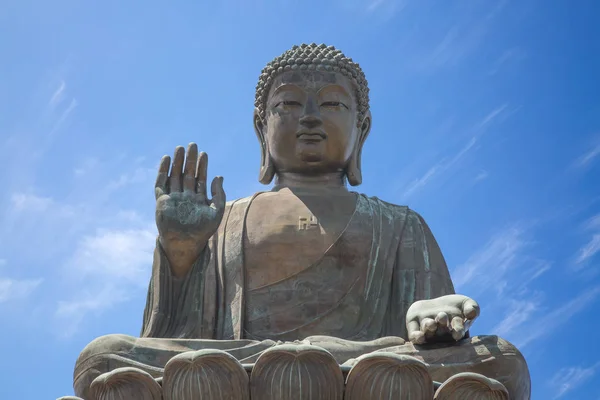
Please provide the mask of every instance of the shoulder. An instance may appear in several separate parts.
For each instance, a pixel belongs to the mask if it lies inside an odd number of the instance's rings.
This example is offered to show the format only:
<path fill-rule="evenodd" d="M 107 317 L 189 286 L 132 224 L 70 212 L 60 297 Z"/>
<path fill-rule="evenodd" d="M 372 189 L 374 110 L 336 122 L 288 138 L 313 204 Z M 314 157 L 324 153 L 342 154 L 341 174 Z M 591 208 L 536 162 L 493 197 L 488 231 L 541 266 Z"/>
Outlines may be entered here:
<path fill-rule="evenodd" d="M 417 212 L 406 205 L 399 205 L 379 199 L 378 197 L 372 196 L 367 196 L 363 194 L 359 194 L 359 198 L 364 202 L 372 206 L 377 206 L 383 210 L 381 211 L 392 213 L 392 214 L 403 218 L 409 220 L 423 220 L 422 216 Z"/>
<path fill-rule="evenodd" d="M 246 205 L 251 201 L 254 196 L 249 196 L 247 197 L 246 197 L 229 201 L 226 203 L 226 207 L 229 208 L 236 207 L 244 205 Z"/>
<path fill-rule="evenodd" d="M 226 230 L 237 229 L 236 226 L 239 228 L 244 219 L 246 212 L 251 201 L 255 196 L 246 197 L 226 202 L 225 207 L 224 214 L 219 227 L 219 235 L 224 235 Z"/>
<path fill-rule="evenodd" d="M 361 194 L 359 197 L 359 204 L 362 208 L 369 209 L 372 214 L 375 210 L 379 210 L 380 215 L 387 218 L 390 222 L 393 221 L 397 228 L 402 231 L 415 232 L 423 231 L 424 232 L 429 232 L 430 228 L 421 214 L 406 205 L 399 205 L 382 200 L 376 197 L 370 197 Z"/>

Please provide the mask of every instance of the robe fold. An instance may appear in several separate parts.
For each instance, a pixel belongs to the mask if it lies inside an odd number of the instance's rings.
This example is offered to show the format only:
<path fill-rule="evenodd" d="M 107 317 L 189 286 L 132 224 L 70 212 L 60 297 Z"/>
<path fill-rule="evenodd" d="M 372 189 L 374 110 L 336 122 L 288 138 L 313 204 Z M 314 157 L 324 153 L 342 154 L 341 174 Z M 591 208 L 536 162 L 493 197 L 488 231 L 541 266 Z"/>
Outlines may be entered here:
<path fill-rule="evenodd" d="M 287 280 L 269 289 L 264 295 L 265 302 L 274 293 L 281 292 L 294 293 L 289 301 L 291 309 L 306 304 L 307 300 L 306 287 L 317 303 L 319 294 L 335 283 L 336 273 L 347 273 L 343 266 L 335 265 L 335 252 L 340 251 L 339 246 L 353 244 L 352 226 L 356 224 L 372 233 L 370 242 L 355 245 L 364 247 L 355 258 L 353 269 L 358 271 L 353 285 L 337 289 L 339 300 L 330 308 L 317 311 L 305 325 L 296 327 L 285 334 L 252 328 L 252 321 L 261 317 L 268 318 L 268 303 L 265 310 L 251 309 L 248 319 L 246 302 L 249 295 L 245 286 L 244 245 L 247 211 L 257 195 L 228 203 L 220 227 L 186 277 L 178 279 L 172 275 L 167 257 L 157 241 L 141 336 L 159 338 L 204 339 L 271 339 L 278 340 L 301 339 L 313 335 L 325 335 L 355 341 L 367 341 L 386 336 L 407 337 L 405 318 L 407 310 L 414 301 L 433 298 L 455 293 L 446 264 L 436 241 L 422 217 L 407 207 L 393 205 L 364 195 L 357 195 L 356 209 L 346 228 L 318 262 L 304 270 L 292 280 Z M 319 282 L 319 276 L 328 276 L 332 282 Z M 319 270 L 327 270 L 328 274 L 319 275 Z M 340 272 L 329 273 L 334 268 Z M 260 292 L 251 296 L 262 296 Z"/>

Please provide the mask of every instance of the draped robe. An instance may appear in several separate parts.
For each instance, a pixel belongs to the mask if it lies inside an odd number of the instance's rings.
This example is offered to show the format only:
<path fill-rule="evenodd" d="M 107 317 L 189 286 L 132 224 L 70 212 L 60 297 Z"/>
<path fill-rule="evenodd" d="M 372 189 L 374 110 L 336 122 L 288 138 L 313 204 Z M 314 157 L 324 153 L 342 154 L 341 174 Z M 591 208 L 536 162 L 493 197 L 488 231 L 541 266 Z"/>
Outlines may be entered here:
<path fill-rule="evenodd" d="M 184 279 L 177 279 L 171 273 L 166 255 L 157 242 L 141 337 L 229 340 L 248 338 L 292 340 L 314 335 L 326 335 L 349 340 L 364 341 L 386 336 L 406 337 L 405 317 L 409 306 L 417 300 L 434 298 L 454 293 L 452 282 L 440 249 L 429 228 L 420 215 L 406 207 L 394 205 L 358 194 L 355 211 L 344 230 L 319 261 L 307 267 L 293 278 L 249 294 L 245 286 L 244 251 L 244 237 L 246 230 L 246 216 L 255 196 L 228 203 L 220 227 L 201 256 Z M 279 308 L 281 302 L 292 310 L 300 306 L 317 310 L 307 320 L 305 326 L 294 327 L 284 335 L 263 329 L 260 324 L 248 322 L 262 316 L 268 318 L 270 303 Z M 338 266 L 337 252 L 351 250 L 357 252 L 353 262 L 358 265 Z M 325 309 L 318 304 L 320 294 L 333 287 L 338 298 L 329 300 L 333 305 Z M 357 231 L 366 232 L 370 240 L 353 240 Z M 336 282 L 353 282 L 342 288 L 336 288 Z M 354 270 L 354 276 L 345 277 L 349 269 Z M 245 307 L 248 300 L 258 307 Z"/>
<path fill-rule="evenodd" d="M 405 316 L 410 305 L 418 300 L 434 298 L 455 293 L 446 264 L 436 241 L 422 217 L 407 207 L 394 205 L 358 194 L 356 208 L 345 229 L 317 262 L 307 266 L 293 278 L 274 283 L 267 288 L 250 291 L 245 286 L 244 243 L 248 210 L 257 195 L 227 204 L 221 225 L 186 276 L 180 279 L 173 275 L 166 255 L 157 240 L 140 339 L 125 335 L 108 335 L 95 339 L 80 354 L 74 370 L 74 392 L 86 399 L 91 381 L 101 373 L 125 366 L 139 367 L 157 377 L 161 377 L 166 363 L 174 355 L 187 351 L 205 349 L 223 349 L 243 363 L 253 363 L 264 350 L 284 341 L 303 341 L 328 349 L 340 364 L 366 353 L 381 350 L 414 356 L 427 362 L 433 379 L 442 381 L 459 372 L 475 372 L 500 380 L 515 399 L 529 399 L 531 389 L 527 364 L 519 351 L 508 342 L 495 336 L 473 337 L 454 344 L 416 346 L 403 342 L 407 335 Z M 266 323 L 277 311 L 306 312 L 306 321 L 283 332 L 272 328 Z M 354 251 L 351 264 L 339 265 L 340 252 Z M 369 240 L 357 240 L 356 233 L 367 236 Z M 324 306 L 320 305 L 320 299 L 327 299 Z M 277 268 L 273 264 L 264 268 Z"/>

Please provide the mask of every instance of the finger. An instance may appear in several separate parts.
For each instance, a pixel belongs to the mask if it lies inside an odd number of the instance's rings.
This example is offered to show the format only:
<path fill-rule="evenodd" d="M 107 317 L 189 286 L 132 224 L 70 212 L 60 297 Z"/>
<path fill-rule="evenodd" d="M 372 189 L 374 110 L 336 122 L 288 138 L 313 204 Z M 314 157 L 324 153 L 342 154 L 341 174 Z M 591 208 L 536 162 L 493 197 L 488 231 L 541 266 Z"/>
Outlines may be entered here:
<path fill-rule="evenodd" d="M 183 190 L 186 191 L 195 192 L 196 188 L 196 171 L 198 156 L 198 149 L 196 143 L 190 143 L 188 147 L 187 152 L 183 176 Z"/>
<path fill-rule="evenodd" d="M 212 204 L 217 210 L 223 210 L 225 206 L 226 200 L 226 195 L 223 188 L 223 177 L 215 177 L 212 182 L 211 186 Z"/>
<path fill-rule="evenodd" d="M 205 152 L 201 152 L 198 158 L 196 177 L 197 187 L 196 192 L 206 198 L 207 193 L 206 186 L 208 157 Z"/>
<path fill-rule="evenodd" d="M 409 336 L 409 341 L 415 344 L 423 344 L 426 342 L 426 338 L 424 333 L 419 330 L 412 332 Z"/>
<path fill-rule="evenodd" d="M 445 336 L 449 335 L 450 331 L 450 323 L 449 319 L 448 314 L 444 312 L 439 312 L 435 319 L 437 326 L 437 330 L 435 333 L 436 336 Z"/>
<path fill-rule="evenodd" d="M 467 299 L 463 304 L 463 315 L 469 320 L 473 320 L 477 318 L 479 316 L 480 312 L 480 308 L 478 304 L 475 300 L 471 299 Z"/>
<path fill-rule="evenodd" d="M 175 152 L 173 161 L 171 169 L 171 174 L 169 178 L 170 190 L 172 192 L 181 192 L 182 188 L 182 170 L 185 157 L 185 149 L 181 146 L 176 146 Z"/>
<path fill-rule="evenodd" d="M 446 312 L 441 312 L 436 316 L 435 321 L 438 325 L 438 327 L 447 327 L 449 324 L 449 318 Z"/>
<path fill-rule="evenodd" d="M 166 193 L 168 189 L 167 184 L 171 159 L 169 156 L 166 155 L 162 157 L 160 162 L 157 176 L 155 184 L 155 194 L 156 198 L 157 198 Z"/>
<path fill-rule="evenodd" d="M 421 325 L 420 325 L 422 333 L 432 333 L 436 331 L 437 329 L 437 324 L 434 319 L 430 318 L 425 318 L 421 320 Z"/>
<path fill-rule="evenodd" d="M 420 326 L 418 322 L 416 320 L 409 322 L 407 327 L 408 333 L 408 337 L 411 342 L 415 344 L 421 344 L 425 343 L 425 337 L 424 333 L 420 330 Z"/>
<path fill-rule="evenodd" d="M 452 330 L 452 334 L 453 338 L 457 341 L 463 338 L 465 333 L 464 327 L 464 323 L 463 318 L 457 316 L 452 319 L 451 324 Z"/>

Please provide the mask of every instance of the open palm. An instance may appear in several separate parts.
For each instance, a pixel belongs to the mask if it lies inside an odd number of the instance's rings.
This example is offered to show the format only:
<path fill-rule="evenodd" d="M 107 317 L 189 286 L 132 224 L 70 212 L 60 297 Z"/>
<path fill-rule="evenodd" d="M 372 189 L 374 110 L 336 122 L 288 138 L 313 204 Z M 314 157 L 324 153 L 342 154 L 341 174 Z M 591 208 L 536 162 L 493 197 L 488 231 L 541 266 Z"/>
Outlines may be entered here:
<path fill-rule="evenodd" d="M 212 199 L 208 199 L 206 183 L 208 158 L 205 152 L 199 154 L 196 143 L 192 143 L 188 146 L 187 154 L 181 145 L 176 148 L 172 164 L 170 156 L 164 156 L 161 160 L 155 186 L 156 206 L 156 222 L 161 242 L 168 254 L 170 248 L 180 253 L 182 245 L 191 254 L 200 252 L 209 239 L 216 231 L 220 224 L 224 213 L 226 197 L 223 187 L 223 177 L 214 178 L 211 185 Z"/>

